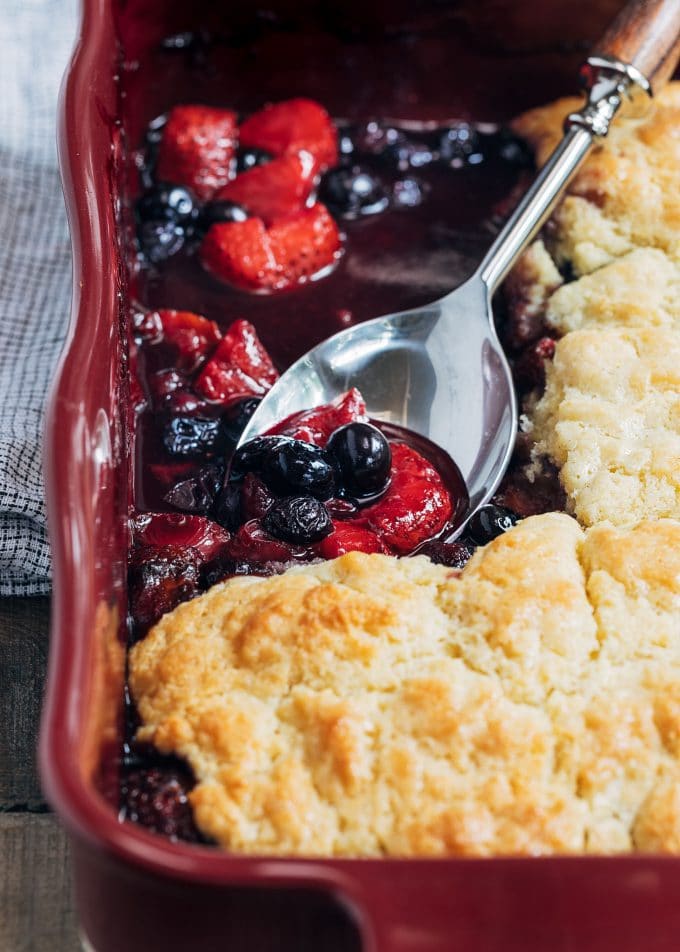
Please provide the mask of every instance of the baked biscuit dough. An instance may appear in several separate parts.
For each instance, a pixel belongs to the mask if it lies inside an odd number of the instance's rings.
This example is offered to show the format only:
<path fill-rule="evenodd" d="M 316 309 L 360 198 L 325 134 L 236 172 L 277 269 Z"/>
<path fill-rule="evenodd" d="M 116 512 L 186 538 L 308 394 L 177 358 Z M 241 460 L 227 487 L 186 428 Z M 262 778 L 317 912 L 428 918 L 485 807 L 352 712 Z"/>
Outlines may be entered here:
<path fill-rule="evenodd" d="M 419 558 L 404 559 L 352 553 L 331 562 L 294 569 L 272 579 L 234 578 L 166 615 L 130 653 L 130 683 L 143 722 L 137 737 L 187 758 L 198 780 L 190 796 L 198 828 L 228 850 L 272 854 L 371 856 L 536 854 L 643 850 L 680 851 L 680 524 L 669 520 L 624 530 L 601 526 L 585 532 L 566 514 L 549 514 L 528 519 L 477 553 L 461 574 Z"/>
<path fill-rule="evenodd" d="M 566 196 L 554 213 L 547 236 L 550 251 L 560 266 L 568 265 L 576 276 L 587 274 L 638 247 L 658 248 L 675 261 L 680 257 L 680 90 L 680 82 L 673 82 L 663 89 L 645 116 L 639 119 L 623 119 L 613 124 L 607 137 L 596 144 L 586 162 L 569 185 Z M 535 153 L 538 164 L 542 165 L 561 138 L 565 116 L 582 105 L 581 99 L 562 99 L 523 114 L 512 125 L 515 132 L 526 140 Z"/>
<path fill-rule="evenodd" d="M 567 495 L 568 508 L 587 527 L 605 519 L 619 526 L 654 517 L 680 517 L 680 333 L 663 329 L 627 330 L 615 329 L 574 331 L 557 342 L 554 359 L 547 366 L 545 391 L 530 415 L 529 432 L 535 442 L 534 455 L 539 459 L 545 455 L 558 467 L 560 481 Z"/>

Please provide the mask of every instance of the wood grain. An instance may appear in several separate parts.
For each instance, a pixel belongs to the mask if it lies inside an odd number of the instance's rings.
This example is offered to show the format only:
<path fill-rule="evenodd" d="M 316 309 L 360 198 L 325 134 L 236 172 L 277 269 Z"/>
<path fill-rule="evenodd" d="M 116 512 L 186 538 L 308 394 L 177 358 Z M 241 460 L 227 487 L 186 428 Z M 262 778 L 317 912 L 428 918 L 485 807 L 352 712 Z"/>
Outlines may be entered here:
<path fill-rule="evenodd" d="M 0 750 L 0 810 L 13 809 L 39 810 L 45 807 L 37 776 L 35 750 L 47 657 L 49 600 L 45 598 L 12 599 L 0 599 Z"/>
<path fill-rule="evenodd" d="M 0 854 L 2 861 L 0 868 L 0 949 L 4 952 L 76 952 L 80 949 L 73 913 L 67 843 L 65 834 L 52 814 L 0 814 Z"/>
<path fill-rule="evenodd" d="M 611 55 L 636 67 L 650 82 L 656 94 L 672 75 L 680 55 L 680 0 L 629 0 L 595 49 L 597 53 Z"/>
<path fill-rule="evenodd" d="M 47 656 L 49 605 L 47 597 L 26 599 L 0 599 L 0 952 L 77 952 L 79 948 L 72 901 L 67 839 L 56 818 L 48 813 L 40 788 L 36 769 L 35 752 Z"/>

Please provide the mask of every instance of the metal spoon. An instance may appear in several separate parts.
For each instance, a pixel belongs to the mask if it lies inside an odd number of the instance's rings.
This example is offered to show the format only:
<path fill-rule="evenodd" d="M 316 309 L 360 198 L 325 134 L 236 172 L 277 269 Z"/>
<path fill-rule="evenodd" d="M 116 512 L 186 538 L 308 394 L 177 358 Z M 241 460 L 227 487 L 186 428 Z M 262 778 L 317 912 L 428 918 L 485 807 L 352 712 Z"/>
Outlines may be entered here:
<path fill-rule="evenodd" d="M 458 466 L 469 490 L 468 518 L 493 495 L 508 465 L 517 433 L 517 406 L 510 370 L 493 325 L 491 299 L 494 291 L 540 228 L 597 137 L 606 136 L 611 120 L 630 93 L 652 94 L 651 77 L 656 88 L 668 78 L 677 59 L 680 30 L 680 2 L 676 0 L 634 0 L 625 7 L 601 42 L 602 54 L 589 57 L 581 71 L 588 98 L 582 110 L 567 117 L 563 139 L 493 243 L 477 271 L 463 285 L 431 305 L 374 319 L 336 334 L 305 354 L 284 373 L 256 410 L 239 443 L 245 442 L 294 412 L 328 402 L 350 387 L 358 387 L 366 400 L 371 417 L 395 423 L 423 435 L 447 451 Z"/>

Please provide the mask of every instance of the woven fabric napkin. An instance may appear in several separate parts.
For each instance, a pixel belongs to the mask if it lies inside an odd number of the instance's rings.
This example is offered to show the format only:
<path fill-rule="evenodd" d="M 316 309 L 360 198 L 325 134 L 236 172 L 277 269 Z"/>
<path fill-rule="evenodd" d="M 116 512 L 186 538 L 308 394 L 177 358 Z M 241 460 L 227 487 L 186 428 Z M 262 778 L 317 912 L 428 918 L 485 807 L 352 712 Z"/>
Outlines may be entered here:
<path fill-rule="evenodd" d="M 69 58 L 76 27 L 77 0 L 2 0 L 0 7 L 0 519 L 0 595 L 31 595 L 50 591 L 50 560 L 47 540 L 41 459 L 41 442 L 46 394 L 65 335 L 71 296 L 71 261 L 70 244 L 57 165 L 55 137 L 56 103 L 61 76 Z"/>

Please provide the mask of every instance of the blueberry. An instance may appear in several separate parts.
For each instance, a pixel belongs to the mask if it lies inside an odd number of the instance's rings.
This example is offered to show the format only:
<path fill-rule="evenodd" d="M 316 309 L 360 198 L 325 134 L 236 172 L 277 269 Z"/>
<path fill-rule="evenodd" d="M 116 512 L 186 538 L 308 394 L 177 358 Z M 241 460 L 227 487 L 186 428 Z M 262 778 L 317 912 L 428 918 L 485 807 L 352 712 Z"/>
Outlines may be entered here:
<path fill-rule="evenodd" d="M 463 541 L 448 542 L 434 540 L 429 542 L 418 550 L 418 554 L 425 555 L 434 563 L 443 565 L 455 569 L 462 569 L 471 557 L 474 551 L 474 545 Z"/>
<path fill-rule="evenodd" d="M 163 432 L 163 443 L 167 452 L 173 456 L 203 458 L 213 455 L 223 450 L 226 442 L 224 428 L 222 422 L 219 418 L 209 419 L 198 417 L 186 417 L 176 416 L 166 423 Z"/>
<path fill-rule="evenodd" d="M 348 136 L 353 144 L 354 149 L 359 153 L 370 156 L 381 156 L 388 150 L 405 141 L 404 133 L 395 128 L 381 124 L 382 123 L 372 120 L 362 125 L 356 125 L 348 127 L 344 134 Z"/>
<path fill-rule="evenodd" d="M 240 149 L 237 154 L 236 161 L 236 168 L 237 174 L 258 166 L 266 164 L 273 159 L 272 154 L 263 149 L 253 147 L 246 149 Z"/>
<path fill-rule="evenodd" d="M 439 146 L 440 157 L 442 161 L 455 167 L 460 167 L 467 164 L 476 164 L 483 159 L 478 135 L 475 129 L 466 123 L 461 123 L 447 129 L 441 138 Z"/>
<path fill-rule="evenodd" d="M 322 502 L 311 496 L 291 496 L 277 502 L 268 511 L 263 521 L 263 528 L 273 536 L 289 543 L 307 545 L 321 540 L 334 530 L 328 511 Z"/>
<path fill-rule="evenodd" d="M 328 498 L 333 494 L 335 487 L 335 479 L 334 466 L 324 450 L 309 443 L 297 440 L 289 440 L 276 447 L 269 450 L 262 460 L 261 473 L 264 480 L 276 493 L 300 493 L 309 494 L 322 499 Z"/>
<path fill-rule="evenodd" d="M 505 532 L 516 524 L 519 517 L 511 510 L 501 506 L 490 504 L 478 509 L 467 524 L 467 533 L 477 545 L 484 545 Z"/>
<path fill-rule="evenodd" d="M 274 450 L 286 442 L 292 442 L 291 437 L 275 436 L 258 436 L 247 442 L 236 450 L 231 461 L 230 475 L 238 478 L 249 472 L 259 474 L 262 469 L 264 459 L 267 453 Z"/>
<path fill-rule="evenodd" d="M 422 203 L 424 199 L 426 191 L 425 184 L 412 177 L 405 177 L 394 182 L 392 189 L 392 201 L 395 206 L 402 207 L 414 207 Z"/>
<path fill-rule="evenodd" d="M 327 452 L 336 461 L 344 488 L 352 495 L 358 498 L 375 495 L 385 489 L 389 480 L 391 465 L 391 450 L 387 440 L 377 427 L 367 423 L 353 422 L 340 427 L 331 434 L 327 444 Z"/>
<path fill-rule="evenodd" d="M 211 464 L 202 468 L 193 476 L 176 483 L 164 496 L 164 500 L 175 508 L 185 512 L 204 515 L 212 508 L 223 481 L 224 469 L 220 464 Z"/>
<path fill-rule="evenodd" d="M 164 220 L 160 221 L 147 221 L 141 224 L 138 229 L 138 238 L 140 250 L 149 261 L 155 264 L 165 260 L 180 251 L 184 244 L 185 237 L 183 227 L 172 221 Z"/>
<path fill-rule="evenodd" d="M 136 203 L 136 216 L 141 223 L 166 221 L 185 226 L 194 221 L 198 214 L 198 207 L 195 197 L 189 188 L 183 186 L 160 182 L 144 193 Z"/>
<path fill-rule="evenodd" d="M 261 402 L 261 398 L 255 397 L 251 397 L 243 400 L 235 404 L 230 407 L 225 418 L 225 428 L 228 438 L 236 444 L 240 438 L 244 430 L 250 419 Z"/>
<path fill-rule="evenodd" d="M 350 219 L 380 213 L 388 207 L 389 199 L 385 187 L 376 177 L 360 166 L 356 165 L 348 168 L 340 167 L 327 172 L 322 178 L 319 188 L 319 200 L 323 202 L 337 215 Z"/>
<path fill-rule="evenodd" d="M 431 164 L 438 156 L 437 147 L 426 142 L 406 140 L 395 144 L 387 150 L 386 155 L 400 170 L 406 171 L 410 168 L 419 168 Z"/>
<path fill-rule="evenodd" d="M 203 232 L 207 232 L 210 227 L 214 224 L 236 222 L 244 222 L 249 216 L 246 210 L 241 206 L 233 202 L 226 200 L 218 200 L 206 204 L 200 212 L 199 221 L 199 229 Z"/>

